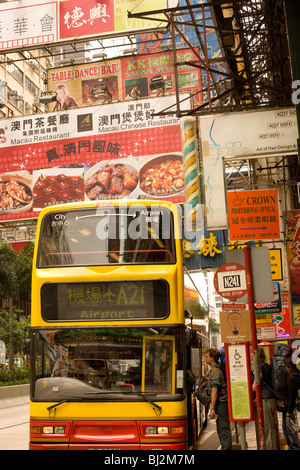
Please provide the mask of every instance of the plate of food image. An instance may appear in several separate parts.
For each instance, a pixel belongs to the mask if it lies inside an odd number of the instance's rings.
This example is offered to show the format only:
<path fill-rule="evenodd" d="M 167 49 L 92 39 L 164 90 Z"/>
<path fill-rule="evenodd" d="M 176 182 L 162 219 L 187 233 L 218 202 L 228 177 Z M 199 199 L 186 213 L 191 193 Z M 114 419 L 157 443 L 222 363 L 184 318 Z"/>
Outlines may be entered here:
<path fill-rule="evenodd" d="M 29 174 L 24 176 L 17 174 L 4 174 L 0 175 L 0 214 L 17 213 L 27 212 L 31 210 L 33 202 L 32 189 L 32 178 Z"/>
<path fill-rule="evenodd" d="M 114 159 L 99 162 L 90 168 L 85 175 L 85 193 L 88 200 L 119 199 L 125 198 L 136 199 L 139 195 L 139 178 L 138 165 L 135 160 L 127 159 Z"/>
<path fill-rule="evenodd" d="M 184 182 L 183 171 L 182 156 L 174 154 L 166 154 L 164 155 L 151 157 L 144 163 L 140 166 L 140 187 L 141 197 L 145 196 L 151 198 L 177 197 L 184 196 Z"/>

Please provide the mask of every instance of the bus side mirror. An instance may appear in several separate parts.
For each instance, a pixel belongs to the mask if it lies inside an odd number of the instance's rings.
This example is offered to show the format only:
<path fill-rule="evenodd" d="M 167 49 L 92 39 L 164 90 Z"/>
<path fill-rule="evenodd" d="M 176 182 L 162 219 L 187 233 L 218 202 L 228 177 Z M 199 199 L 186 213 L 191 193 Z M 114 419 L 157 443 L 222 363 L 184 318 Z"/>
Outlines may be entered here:
<path fill-rule="evenodd" d="M 192 326 L 192 324 L 193 316 L 191 312 L 189 310 L 185 309 L 184 311 L 185 315 L 185 318 L 190 319 L 191 323 L 191 328 Z"/>
<path fill-rule="evenodd" d="M 30 355 L 30 339 L 24 339 L 23 344 L 23 356 L 26 356 Z"/>

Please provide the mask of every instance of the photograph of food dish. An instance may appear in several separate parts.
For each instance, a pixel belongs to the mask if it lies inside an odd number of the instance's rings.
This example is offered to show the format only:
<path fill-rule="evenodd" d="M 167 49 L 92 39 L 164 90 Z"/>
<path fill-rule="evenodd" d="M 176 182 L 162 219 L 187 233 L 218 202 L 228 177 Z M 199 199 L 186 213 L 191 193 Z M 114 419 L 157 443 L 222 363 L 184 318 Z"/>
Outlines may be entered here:
<path fill-rule="evenodd" d="M 140 166 L 140 186 L 141 192 L 151 198 L 158 198 L 178 196 L 183 194 L 184 190 L 184 181 L 182 159 L 181 155 L 164 155 L 152 158 L 151 158 L 145 163 Z"/>
<path fill-rule="evenodd" d="M 70 202 L 75 202 L 84 200 L 84 181 L 83 168 L 51 168 L 34 171 L 33 174 L 33 209 L 38 210 L 47 206 Z"/>
<path fill-rule="evenodd" d="M 85 193 L 88 200 L 109 199 L 119 199 L 127 197 L 133 198 L 138 197 L 138 190 L 139 176 L 138 169 L 135 165 L 135 161 L 126 159 L 118 159 L 110 161 L 103 161 L 95 165 L 88 170 L 85 175 Z"/>
<path fill-rule="evenodd" d="M 32 175 L 28 172 L 22 172 L 18 173 L 8 173 L 0 175 L 0 214 L 27 212 L 31 210 L 33 197 L 32 194 Z"/>

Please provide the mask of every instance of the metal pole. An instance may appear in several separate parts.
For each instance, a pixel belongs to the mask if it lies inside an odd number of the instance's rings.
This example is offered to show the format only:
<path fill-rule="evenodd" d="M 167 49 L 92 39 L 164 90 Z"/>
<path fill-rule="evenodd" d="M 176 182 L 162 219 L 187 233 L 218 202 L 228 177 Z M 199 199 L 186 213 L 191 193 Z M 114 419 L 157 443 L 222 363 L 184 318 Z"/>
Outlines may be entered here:
<path fill-rule="evenodd" d="M 176 39 L 174 26 L 173 17 L 173 12 L 171 15 L 172 18 L 171 29 L 172 42 L 173 50 L 174 69 L 175 87 L 176 101 L 177 111 L 176 116 L 180 118 L 180 101 L 178 81 L 178 69 L 177 58 Z"/>
<path fill-rule="evenodd" d="M 248 296 L 248 303 L 249 307 L 250 315 L 252 338 L 253 368 L 254 366 L 254 378 L 256 386 L 256 398 L 257 408 L 258 424 L 259 442 L 259 446 L 260 450 L 265 450 L 265 442 L 264 423 L 263 416 L 262 395 L 261 391 L 260 370 L 258 358 L 258 345 L 256 331 L 254 299 L 252 279 L 251 259 L 250 254 L 250 247 L 244 247 L 245 270 L 248 271 L 250 278 L 250 282 L 247 288 Z"/>
<path fill-rule="evenodd" d="M 241 443 L 241 450 L 247 450 L 246 434 L 245 429 L 245 424 L 244 422 L 240 422 L 239 425 L 240 429 Z"/>

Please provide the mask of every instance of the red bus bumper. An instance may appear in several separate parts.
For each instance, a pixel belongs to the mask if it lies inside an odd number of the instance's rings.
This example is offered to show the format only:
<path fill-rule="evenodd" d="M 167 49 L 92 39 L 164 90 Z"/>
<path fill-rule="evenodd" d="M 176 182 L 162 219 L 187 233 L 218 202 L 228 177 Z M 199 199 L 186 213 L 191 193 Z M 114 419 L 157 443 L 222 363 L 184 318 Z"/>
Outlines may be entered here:
<path fill-rule="evenodd" d="M 142 450 L 146 451 L 153 450 L 187 450 L 187 425 L 186 420 L 140 421 L 77 421 L 31 420 L 30 427 L 30 437 L 29 450 L 93 450 L 97 449 L 102 450 Z"/>

